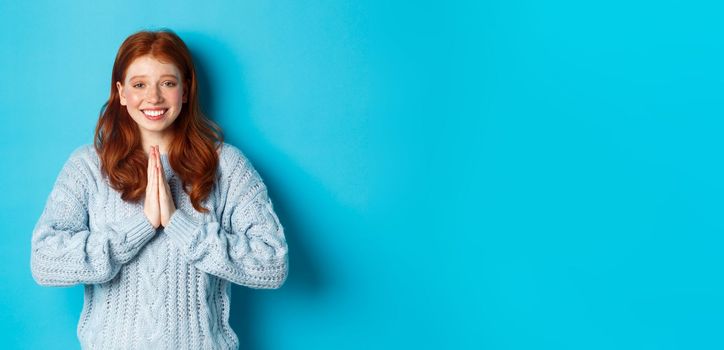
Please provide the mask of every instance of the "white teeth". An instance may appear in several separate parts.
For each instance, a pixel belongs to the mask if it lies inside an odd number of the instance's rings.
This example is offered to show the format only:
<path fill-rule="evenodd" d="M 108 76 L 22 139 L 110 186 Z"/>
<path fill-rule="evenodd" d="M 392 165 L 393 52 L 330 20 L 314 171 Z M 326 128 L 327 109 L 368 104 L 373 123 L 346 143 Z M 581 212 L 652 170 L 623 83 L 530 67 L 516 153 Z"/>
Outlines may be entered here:
<path fill-rule="evenodd" d="M 158 116 L 164 113 L 165 113 L 166 110 L 144 110 L 143 113 L 149 116 Z"/>

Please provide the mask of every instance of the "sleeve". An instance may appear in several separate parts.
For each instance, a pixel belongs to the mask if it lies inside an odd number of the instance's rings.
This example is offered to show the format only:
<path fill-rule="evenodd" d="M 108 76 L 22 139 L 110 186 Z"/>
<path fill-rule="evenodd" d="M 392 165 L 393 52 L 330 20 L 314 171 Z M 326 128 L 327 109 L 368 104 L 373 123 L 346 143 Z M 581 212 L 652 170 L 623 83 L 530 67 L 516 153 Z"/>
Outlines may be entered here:
<path fill-rule="evenodd" d="M 275 289 L 280 287 L 286 279 L 288 272 L 288 250 L 283 228 L 274 210 L 265 185 L 257 172 L 243 155 L 237 149 L 234 153 L 236 163 L 229 175 L 222 174 L 218 183 L 220 212 L 220 220 L 210 212 L 189 214 L 180 209 L 175 210 L 165 231 L 187 258 L 190 264 L 205 272 L 244 286 L 257 289 Z"/>
<path fill-rule="evenodd" d="M 45 286 L 62 286 L 101 283 L 111 280 L 125 263 L 132 259 L 146 242 L 154 235 L 155 230 L 142 211 L 136 213 L 122 221 L 109 224 L 98 230 L 90 231 L 88 218 L 89 184 L 92 180 L 86 165 L 76 156 L 71 156 L 62 169 L 47 200 L 43 211 L 33 230 L 31 248 L 31 269 L 34 280 L 39 284 Z"/>

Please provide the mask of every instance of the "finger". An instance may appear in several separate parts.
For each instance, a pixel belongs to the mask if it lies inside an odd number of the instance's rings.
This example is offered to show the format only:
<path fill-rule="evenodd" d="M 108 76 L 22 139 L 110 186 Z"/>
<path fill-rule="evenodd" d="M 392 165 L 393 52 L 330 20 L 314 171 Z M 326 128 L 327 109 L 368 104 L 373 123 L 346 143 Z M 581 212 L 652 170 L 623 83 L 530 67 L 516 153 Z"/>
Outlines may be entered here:
<path fill-rule="evenodd" d="M 159 187 L 158 185 L 159 196 L 158 194 L 160 211 L 164 216 L 163 212 L 164 213 L 168 210 L 167 206 L 168 200 L 169 195 L 167 189 L 167 185 L 164 179 L 163 171 L 158 171 L 157 181 L 159 181 Z"/>
<path fill-rule="evenodd" d="M 159 166 L 162 171 L 163 169 L 163 165 L 160 158 L 160 152 L 158 148 L 158 146 L 156 146 L 156 151 L 155 153 L 156 161 Z"/>
<path fill-rule="evenodd" d="M 156 170 L 156 178 L 160 186 L 162 184 L 163 180 L 162 176 L 163 172 L 159 170 L 161 170 L 160 165 L 157 165 Z"/>
<path fill-rule="evenodd" d="M 156 170 L 157 174 L 157 178 L 159 185 L 160 186 L 161 186 L 165 183 L 165 179 L 164 172 L 162 168 L 162 165 L 157 165 Z"/>
<path fill-rule="evenodd" d="M 150 184 L 152 180 L 153 170 L 154 159 L 153 156 L 153 148 L 151 148 L 149 152 L 148 158 L 147 173 L 147 182 Z"/>
<path fill-rule="evenodd" d="M 156 147 L 152 146 L 151 147 L 151 153 L 148 154 L 148 161 L 151 162 L 151 166 L 156 167 Z"/>
<path fill-rule="evenodd" d="M 157 196 L 158 194 L 158 167 L 154 164 L 152 168 L 152 191 L 153 189 L 155 195 Z"/>
<path fill-rule="evenodd" d="M 150 201 L 157 203 L 158 199 L 158 194 L 157 171 L 155 167 L 152 154 L 149 158 L 149 163 L 150 161 L 149 168 L 150 166 L 149 173 L 149 179 L 147 187 L 147 196 Z"/>
<path fill-rule="evenodd" d="M 165 198 L 165 190 L 166 186 L 165 175 L 162 169 L 162 165 L 160 165 L 157 169 L 157 179 L 159 186 L 159 196 L 163 195 Z"/>
<path fill-rule="evenodd" d="M 158 148 L 156 154 L 157 159 L 158 169 L 160 175 L 159 184 L 163 184 L 164 188 L 165 187 L 169 184 L 166 178 L 166 174 L 164 170 L 164 166 L 163 163 L 160 158 L 160 152 L 158 152 Z"/>

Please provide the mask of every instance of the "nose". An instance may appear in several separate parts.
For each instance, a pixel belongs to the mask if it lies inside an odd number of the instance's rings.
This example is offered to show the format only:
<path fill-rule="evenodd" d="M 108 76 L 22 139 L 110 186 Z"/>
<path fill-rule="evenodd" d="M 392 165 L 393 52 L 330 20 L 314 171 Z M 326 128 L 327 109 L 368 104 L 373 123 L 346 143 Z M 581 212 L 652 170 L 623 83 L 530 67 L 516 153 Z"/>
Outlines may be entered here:
<path fill-rule="evenodd" d="M 151 103 L 158 103 L 162 101 L 162 96 L 160 92 L 160 88 L 156 86 L 154 87 L 150 87 L 147 91 L 146 96 L 146 100 Z"/>

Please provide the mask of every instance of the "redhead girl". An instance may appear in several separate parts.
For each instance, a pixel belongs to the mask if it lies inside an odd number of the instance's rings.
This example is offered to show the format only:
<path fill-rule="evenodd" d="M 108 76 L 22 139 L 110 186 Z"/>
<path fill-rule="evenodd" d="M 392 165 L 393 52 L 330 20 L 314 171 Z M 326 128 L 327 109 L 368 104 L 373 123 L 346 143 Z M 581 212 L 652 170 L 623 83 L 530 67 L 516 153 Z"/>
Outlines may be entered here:
<path fill-rule="evenodd" d="M 229 325 L 230 305 L 230 283 L 261 289 L 280 288 L 288 274 L 288 250 L 283 228 L 275 212 L 264 182 L 247 157 L 238 148 L 223 142 L 222 130 L 201 113 L 198 100 L 197 79 L 190 53 L 183 41 L 170 30 L 136 32 L 124 41 L 117 54 L 112 73 L 110 96 L 98 120 L 93 144 L 84 145 L 74 150 L 63 166 L 32 234 L 31 271 L 36 282 L 44 286 L 84 285 L 84 303 L 77 330 L 82 349 L 239 349 L 238 338 Z"/>

